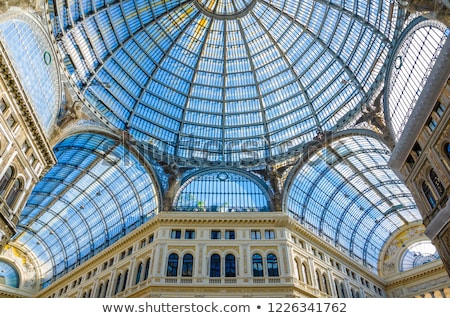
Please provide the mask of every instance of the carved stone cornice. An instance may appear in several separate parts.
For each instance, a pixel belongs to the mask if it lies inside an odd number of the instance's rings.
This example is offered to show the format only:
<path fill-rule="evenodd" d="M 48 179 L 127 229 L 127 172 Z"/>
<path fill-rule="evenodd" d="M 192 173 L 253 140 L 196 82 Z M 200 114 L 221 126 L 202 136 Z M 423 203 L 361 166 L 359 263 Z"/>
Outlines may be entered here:
<path fill-rule="evenodd" d="M 387 283 L 386 288 L 388 289 L 392 289 L 403 286 L 407 285 L 409 283 L 416 283 L 419 279 L 424 278 L 426 278 L 430 276 L 434 276 L 437 274 L 447 274 L 443 264 L 440 264 L 440 265 L 427 268 L 426 269 L 423 265 L 416 273 L 412 274 L 409 272 L 403 277 L 399 279 L 396 279 Z"/>
<path fill-rule="evenodd" d="M 57 162 L 50 145 L 47 140 L 45 134 L 40 126 L 39 122 L 29 100 L 25 94 L 17 75 L 14 70 L 11 62 L 5 52 L 6 52 L 2 44 L 0 42 L 0 63 L 1 77 L 7 86 L 8 86 L 11 97 L 15 100 L 21 113 L 21 116 L 27 127 L 27 131 L 29 131 L 33 137 L 39 150 L 45 161 L 46 165 L 42 173 L 44 173 Z"/>

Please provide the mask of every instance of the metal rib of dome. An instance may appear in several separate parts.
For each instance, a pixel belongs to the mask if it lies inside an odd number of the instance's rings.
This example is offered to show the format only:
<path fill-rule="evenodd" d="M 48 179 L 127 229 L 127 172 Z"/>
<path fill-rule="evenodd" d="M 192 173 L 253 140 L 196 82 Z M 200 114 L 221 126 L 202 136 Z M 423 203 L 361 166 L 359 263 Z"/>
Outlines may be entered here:
<path fill-rule="evenodd" d="M 376 87 L 391 42 L 400 20 L 396 5 L 390 1 L 260 0 L 172 0 L 158 1 L 136 0 L 60 1 L 55 0 L 49 9 L 54 32 L 67 69 L 82 94 L 107 122 L 121 129 L 128 129 L 132 136 L 139 141 L 148 142 L 158 150 L 183 162 L 224 162 L 234 164 L 253 163 L 283 155 L 311 140 L 318 130 L 332 130 L 354 113 Z"/>

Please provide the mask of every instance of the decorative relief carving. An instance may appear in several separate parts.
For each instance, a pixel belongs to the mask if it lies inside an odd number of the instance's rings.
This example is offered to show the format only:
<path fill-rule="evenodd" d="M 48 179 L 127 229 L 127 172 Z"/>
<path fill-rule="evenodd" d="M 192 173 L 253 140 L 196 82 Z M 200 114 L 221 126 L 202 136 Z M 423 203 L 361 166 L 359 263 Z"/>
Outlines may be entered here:
<path fill-rule="evenodd" d="M 255 246 L 251 247 L 251 249 L 252 253 L 254 251 L 266 252 L 269 251 L 278 251 L 278 247 L 276 246 Z"/>
<path fill-rule="evenodd" d="M 169 252 L 175 250 L 181 252 L 188 250 L 191 250 L 195 252 L 196 248 L 197 247 L 193 245 L 191 246 L 174 245 L 170 245 L 167 247 Z"/>
<path fill-rule="evenodd" d="M 237 253 L 239 253 L 239 247 L 237 246 L 207 246 L 207 254 L 208 254 L 213 251 L 218 251 L 223 252 L 232 250 L 233 251 Z"/>
<path fill-rule="evenodd" d="M 383 265 L 383 272 L 386 274 L 391 274 L 395 272 L 395 264 L 391 261 L 389 262 L 385 262 Z"/>

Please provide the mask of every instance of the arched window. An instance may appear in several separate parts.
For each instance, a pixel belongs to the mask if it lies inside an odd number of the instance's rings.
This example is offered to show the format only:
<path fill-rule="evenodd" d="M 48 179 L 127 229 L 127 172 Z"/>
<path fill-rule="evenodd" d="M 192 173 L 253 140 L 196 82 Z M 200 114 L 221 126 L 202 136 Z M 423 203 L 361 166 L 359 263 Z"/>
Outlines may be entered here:
<path fill-rule="evenodd" d="M 322 276 L 322 287 L 324 292 L 328 294 L 331 294 L 329 288 L 327 278 L 325 273 L 323 273 Z"/>
<path fill-rule="evenodd" d="M 306 264 L 304 263 L 302 263 L 302 274 L 303 280 L 306 284 L 310 285 L 309 274 L 308 268 Z"/>
<path fill-rule="evenodd" d="M 220 268 L 221 264 L 221 259 L 219 255 L 217 254 L 213 254 L 210 259 L 210 277 L 219 277 L 221 276 L 221 272 Z"/>
<path fill-rule="evenodd" d="M 1 179 L 0 180 L 0 195 L 3 195 L 7 189 L 9 184 L 12 180 L 14 173 L 14 171 L 12 167 L 8 167 L 5 173 Z"/>
<path fill-rule="evenodd" d="M 138 284 L 140 281 L 143 268 L 143 264 L 144 263 L 140 262 L 137 269 L 135 280 L 135 284 Z"/>
<path fill-rule="evenodd" d="M 338 281 L 336 280 L 334 281 L 336 296 L 339 298 L 341 298 L 341 293 Z"/>
<path fill-rule="evenodd" d="M 236 277 L 236 260 L 234 255 L 232 254 L 227 254 L 225 258 L 225 277 Z"/>
<path fill-rule="evenodd" d="M 103 287 L 104 287 L 103 283 L 101 283 L 98 290 L 97 294 L 97 298 L 98 298 L 102 297 Z"/>
<path fill-rule="evenodd" d="M 443 196 L 445 192 L 444 186 L 442 184 L 438 176 L 434 170 L 432 169 L 431 168 L 430 174 L 430 178 L 435 188 L 439 195 L 439 196 Z"/>
<path fill-rule="evenodd" d="M 344 283 L 342 281 L 340 284 L 340 293 L 342 298 L 346 298 L 347 296 L 347 295 Z"/>
<path fill-rule="evenodd" d="M 175 200 L 175 210 L 180 211 L 232 212 L 254 212 L 269 211 L 269 201 L 263 185 L 252 179 L 251 175 L 247 176 L 246 175 L 223 170 L 223 171 L 208 172 L 196 176 L 183 185 Z"/>
<path fill-rule="evenodd" d="M 103 298 L 106 297 L 106 293 L 108 292 L 109 282 L 111 281 L 107 280 L 105 286 L 104 292 L 102 296 Z"/>
<path fill-rule="evenodd" d="M 430 188 L 426 182 L 423 182 L 422 185 L 422 190 L 425 196 L 431 207 L 431 208 L 435 208 L 436 206 L 436 200 Z"/>
<path fill-rule="evenodd" d="M 254 254 L 252 257 L 253 276 L 256 277 L 264 277 L 263 266 L 262 256 L 259 254 Z"/>
<path fill-rule="evenodd" d="M 300 267 L 299 263 L 297 259 L 294 260 L 295 264 L 295 276 L 298 280 L 302 280 L 300 273 Z"/>
<path fill-rule="evenodd" d="M 445 151 L 448 158 L 449 160 L 450 158 L 450 143 L 447 143 L 445 146 Z"/>
<path fill-rule="evenodd" d="M 192 277 L 193 275 L 193 256 L 190 254 L 185 254 L 183 258 L 182 271 L 182 276 L 185 277 Z"/>
<path fill-rule="evenodd" d="M 12 209 L 13 209 L 21 190 L 22 190 L 22 182 L 20 179 L 16 179 L 14 182 L 12 187 L 6 198 L 6 202 L 8 206 Z"/>
<path fill-rule="evenodd" d="M 317 271 L 316 270 L 316 274 L 317 288 L 321 291 L 323 291 L 321 281 L 321 276 L 319 272 Z"/>
<path fill-rule="evenodd" d="M 120 272 L 117 278 L 114 292 L 114 295 L 118 293 L 119 291 L 120 286 L 122 278 L 122 274 Z"/>
<path fill-rule="evenodd" d="M 177 276 L 178 274 L 178 262 L 179 258 L 177 254 L 173 253 L 169 255 L 167 267 L 167 276 Z"/>
<path fill-rule="evenodd" d="M 275 276 L 279 276 L 279 274 L 277 258 L 274 254 L 269 254 L 267 257 L 267 262 L 268 276 L 273 277 Z"/>
<path fill-rule="evenodd" d="M 124 279 L 121 289 L 121 291 L 124 291 L 126 287 L 129 273 L 129 270 L 127 269 L 124 275 Z"/>
<path fill-rule="evenodd" d="M 147 260 L 145 267 L 144 276 L 144 280 L 147 280 L 149 275 L 150 267 L 151 260 L 150 258 L 148 259 Z"/>

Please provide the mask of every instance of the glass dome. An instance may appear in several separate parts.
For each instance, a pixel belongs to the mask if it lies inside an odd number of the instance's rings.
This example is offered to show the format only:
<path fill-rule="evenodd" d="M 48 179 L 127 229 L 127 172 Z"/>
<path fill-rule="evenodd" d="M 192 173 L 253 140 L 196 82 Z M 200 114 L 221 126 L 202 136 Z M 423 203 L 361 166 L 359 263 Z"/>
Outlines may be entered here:
<path fill-rule="evenodd" d="M 87 1 L 75 0 L 70 2 L 54 1 L 49 7 L 49 15 L 66 68 L 81 94 L 107 123 L 128 131 L 136 140 L 150 143 L 155 149 L 187 164 L 194 160 L 196 164 L 218 162 L 243 165 L 257 164 L 291 153 L 313 138 L 318 131 L 335 129 L 354 115 L 378 85 L 390 45 L 403 19 L 392 1 L 256 0 L 169 0 L 163 1 L 129 0 L 119 1 L 107 0 Z"/>

